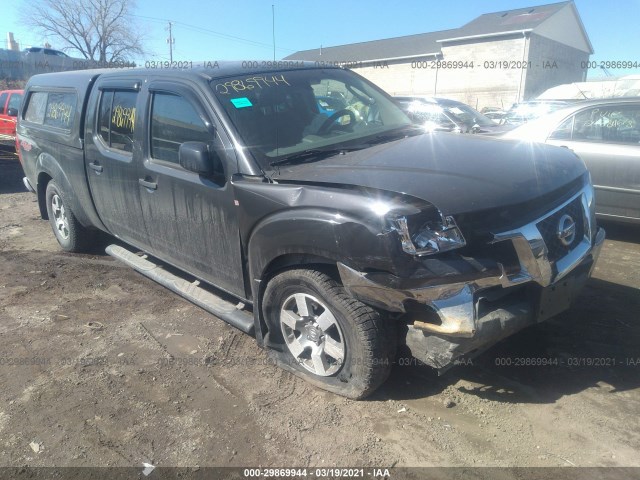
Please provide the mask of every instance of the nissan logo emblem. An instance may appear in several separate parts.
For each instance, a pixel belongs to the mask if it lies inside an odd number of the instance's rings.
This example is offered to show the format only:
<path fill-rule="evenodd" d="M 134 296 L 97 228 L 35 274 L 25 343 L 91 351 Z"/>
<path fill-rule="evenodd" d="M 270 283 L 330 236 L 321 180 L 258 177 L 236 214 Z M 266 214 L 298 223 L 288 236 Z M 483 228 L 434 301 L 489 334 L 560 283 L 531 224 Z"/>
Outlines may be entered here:
<path fill-rule="evenodd" d="M 574 220 L 569 214 L 565 214 L 558 220 L 557 233 L 557 237 L 563 246 L 568 246 L 572 244 L 575 238 L 576 232 L 576 225 Z"/>

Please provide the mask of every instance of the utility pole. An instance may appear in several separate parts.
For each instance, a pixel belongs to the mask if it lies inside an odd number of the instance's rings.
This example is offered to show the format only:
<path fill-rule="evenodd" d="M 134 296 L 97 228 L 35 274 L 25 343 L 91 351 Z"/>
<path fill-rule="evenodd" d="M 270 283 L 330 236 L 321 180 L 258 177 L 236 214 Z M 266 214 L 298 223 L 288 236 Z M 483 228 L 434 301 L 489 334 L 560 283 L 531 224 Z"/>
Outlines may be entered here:
<path fill-rule="evenodd" d="M 172 23 L 170 20 L 168 23 L 169 38 L 166 40 L 169 45 L 170 62 L 172 63 L 172 54 L 173 46 L 175 42 L 175 40 L 172 36 Z"/>
<path fill-rule="evenodd" d="M 273 59 L 274 63 L 276 59 L 276 54 L 275 33 L 275 8 L 273 4 L 272 5 L 272 29 L 273 49 Z"/>

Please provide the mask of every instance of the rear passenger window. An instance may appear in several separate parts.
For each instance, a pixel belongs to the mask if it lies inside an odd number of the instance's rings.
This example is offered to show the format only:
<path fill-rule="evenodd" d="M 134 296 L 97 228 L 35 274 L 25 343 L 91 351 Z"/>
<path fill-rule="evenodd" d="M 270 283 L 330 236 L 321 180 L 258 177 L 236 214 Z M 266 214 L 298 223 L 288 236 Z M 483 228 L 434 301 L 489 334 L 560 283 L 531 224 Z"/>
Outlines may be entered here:
<path fill-rule="evenodd" d="M 151 156 L 155 159 L 178 163 L 178 151 L 181 144 L 187 141 L 195 141 L 207 143 L 212 142 L 212 136 L 204 122 L 195 109 L 185 98 L 175 95 L 160 93 L 156 93 L 153 98 L 151 126 Z"/>
<path fill-rule="evenodd" d="M 5 106 L 7 99 L 8 94 L 7 93 L 4 93 L 0 94 L 0 114 L 5 114 Z"/>
<path fill-rule="evenodd" d="M 75 93 L 51 92 L 44 92 L 32 92 L 29 97 L 28 103 L 24 115 L 24 119 L 29 122 L 67 130 L 70 130 L 75 116 L 76 102 L 77 98 Z"/>
<path fill-rule="evenodd" d="M 110 146 L 110 135 L 109 137 L 110 127 L 111 109 L 113 96 L 113 92 L 109 91 L 103 91 L 101 98 L 98 122 L 98 131 L 103 140 L 106 145 Z"/>
<path fill-rule="evenodd" d="M 98 133 L 106 145 L 112 148 L 127 152 L 131 152 L 133 148 L 133 138 L 135 122 L 137 93 L 132 91 L 104 90 L 101 97 L 98 119 Z"/>

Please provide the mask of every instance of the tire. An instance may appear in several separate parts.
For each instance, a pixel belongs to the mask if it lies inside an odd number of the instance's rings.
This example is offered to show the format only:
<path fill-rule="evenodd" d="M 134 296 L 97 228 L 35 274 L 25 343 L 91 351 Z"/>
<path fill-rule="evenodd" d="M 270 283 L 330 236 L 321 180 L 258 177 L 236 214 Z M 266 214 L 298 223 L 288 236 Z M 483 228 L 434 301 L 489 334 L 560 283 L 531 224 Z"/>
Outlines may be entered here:
<path fill-rule="evenodd" d="M 370 394 L 389 377 L 396 345 L 396 326 L 379 312 L 349 296 L 340 284 L 324 273 L 315 270 L 293 269 L 277 274 L 268 283 L 263 296 L 262 312 L 269 329 L 269 345 L 279 347 L 271 350 L 277 364 L 321 388 L 352 399 L 361 399 Z"/>
<path fill-rule="evenodd" d="M 61 190 L 54 181 L 50 181 L 47 185 L 46 190 L 46 204 L 49 221 L 55 236 L 62 249 L 69 252 L 84 252 L 89 250 L 95 235 L 93 231 L 87 229 L 80 224 L 69 207 Z"/>

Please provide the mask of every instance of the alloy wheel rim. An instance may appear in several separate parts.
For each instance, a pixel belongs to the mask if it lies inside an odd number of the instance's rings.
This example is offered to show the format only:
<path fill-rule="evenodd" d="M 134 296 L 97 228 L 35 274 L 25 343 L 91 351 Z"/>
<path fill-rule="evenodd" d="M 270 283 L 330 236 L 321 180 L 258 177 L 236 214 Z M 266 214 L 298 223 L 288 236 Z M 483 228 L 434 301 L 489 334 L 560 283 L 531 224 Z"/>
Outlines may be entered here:
<path fill-rule="evenodd" d="M 343 333 L 335 317 L 328 307 L 314 296 L 304 293 L 297 293 L 288 297 L 283 303 L 280 313 L 280 324 L 285 344 L 295 360 L 305 369 L 318 376 L 330 376 L 336 374 L 341 368 L 344 362 L 346 351 L 346 346 Z"/>
<path fill-rule="evenodd" d="M 51 204 L 54 217 L 55 226 L 56 230 L 60 237 L 64 239 L 68 239 L 70 234 L 68 220 L 63 202 L 58 194 L 54 194 L 51 200 Z"/>

